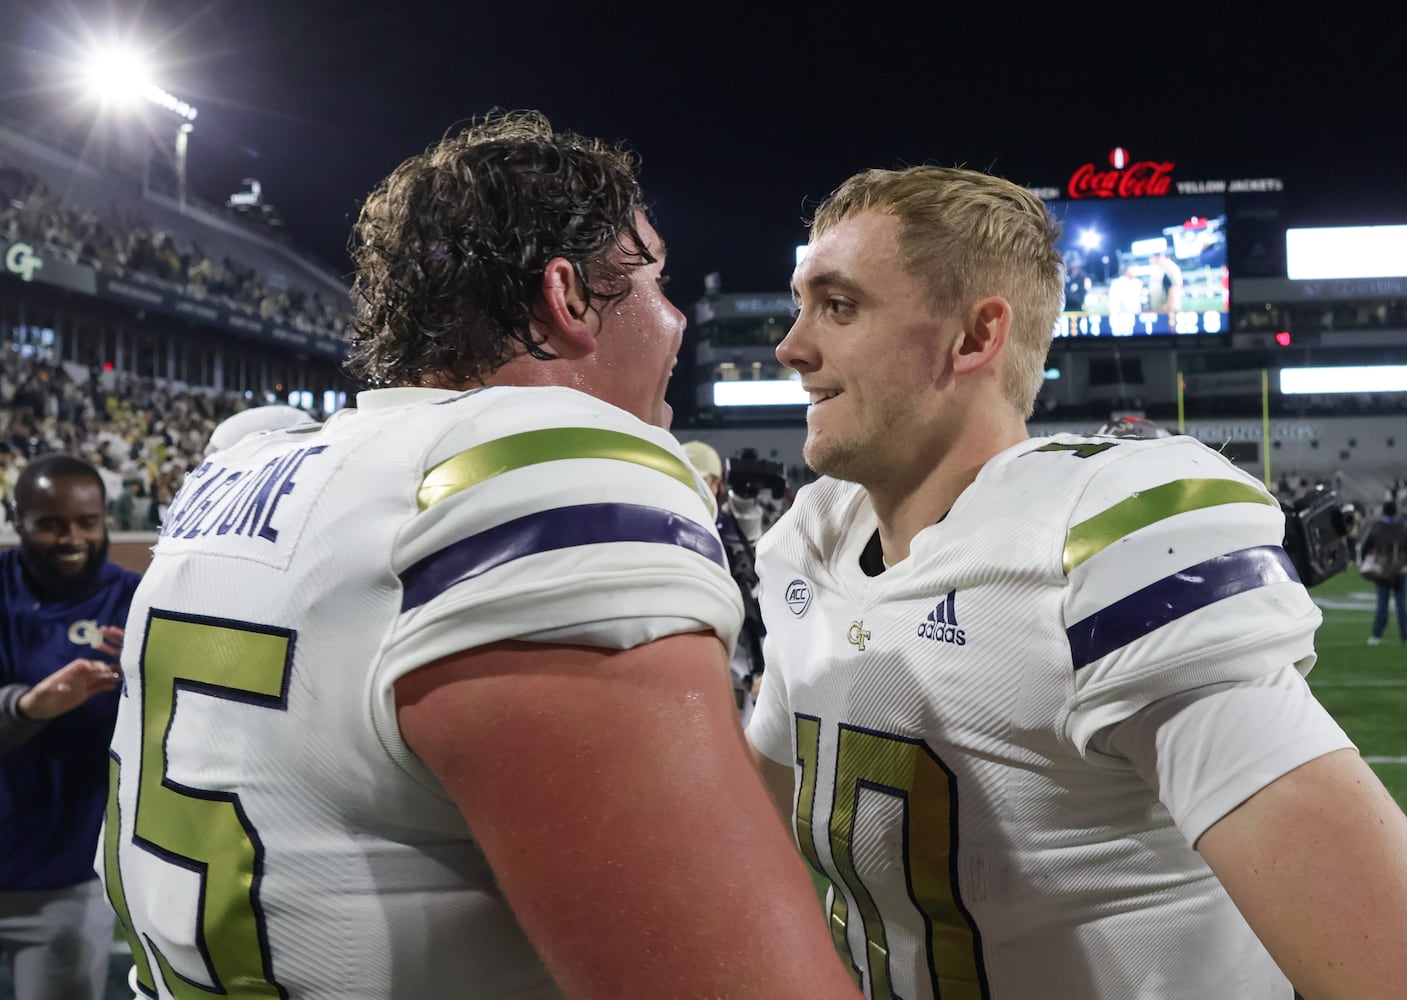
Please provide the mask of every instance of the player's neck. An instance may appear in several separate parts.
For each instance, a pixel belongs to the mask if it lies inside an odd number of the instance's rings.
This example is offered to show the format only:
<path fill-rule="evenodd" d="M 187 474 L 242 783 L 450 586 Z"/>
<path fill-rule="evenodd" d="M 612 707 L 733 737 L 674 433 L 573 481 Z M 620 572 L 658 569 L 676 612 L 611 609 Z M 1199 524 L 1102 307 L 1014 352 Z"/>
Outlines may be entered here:
<path fill-rule="evenodd" d="M 1029 437 L 1023 422 L 990 424 L 979 433 L 967 435 L 926 468 L 916 467 L 913 479 L 866 486 L 870 501 L 876 513 L 885 564 L 890 567 L 908 557 L 912 540 L 920 531 L 942 520 L 989 460 L 1001 452 Z"/>

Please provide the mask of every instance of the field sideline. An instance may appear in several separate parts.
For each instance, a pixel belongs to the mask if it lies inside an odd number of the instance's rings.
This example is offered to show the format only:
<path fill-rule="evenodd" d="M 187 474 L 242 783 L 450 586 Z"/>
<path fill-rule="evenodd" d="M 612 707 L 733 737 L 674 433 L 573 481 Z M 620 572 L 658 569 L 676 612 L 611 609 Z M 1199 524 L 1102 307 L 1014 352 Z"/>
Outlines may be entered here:
<path fill-rule="evenodd" d="M 1394 613 L 1390 612 L 1388 627 L 1381 646 L 1367 647 L 1375 601 L 1375 588 L 1351 569 L 1310 590 L 1325 616 L 1316 638 L 1319 659 L 1308 678 L 1311 689 L 1353 740 L 1400 806 L 1407 808 L 1407 647 L 1400 642 Z"/>

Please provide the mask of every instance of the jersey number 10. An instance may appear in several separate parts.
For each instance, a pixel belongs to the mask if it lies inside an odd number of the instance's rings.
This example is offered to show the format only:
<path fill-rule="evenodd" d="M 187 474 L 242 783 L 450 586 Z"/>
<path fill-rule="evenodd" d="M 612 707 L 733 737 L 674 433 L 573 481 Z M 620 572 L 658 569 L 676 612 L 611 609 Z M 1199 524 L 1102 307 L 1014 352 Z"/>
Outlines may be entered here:
<path fill-rule="evenodd" d="M 820 756 L 821 719 L 796 715 L 796 752 L 802 771 L 796 804 L 795 829 L 800 849 L 812 867 L 830 879 L 833 885 L 829 919 L 834 942 L 844 958 L 849 955 L 855 981 L 863 981 L 858 961 L 863 961 L 871 1000 L 899 1000 L 890 977 L 889 946 L 884 923 L 874 899 L 855 866 L 853 847 L 861 789 L 898 798 L 902 803 L 904 867 L 909 897 L 923 917 L 927 932 L 926 951 L 933 996 L 945 1000 L 985 1000 L 988 996 L 978 930 L 959 897 L 956 862 L 957 814 L 955 778 L 924 742 L 845 725 L 838 726 L 834 764 L 835 776 L 827 830 L 814 829 L 817 769 Z M 852 956 L 848 941 L 849 899 L 853 901 L 861 922 L 864 956 Z M 817 844 L 819 836 L 828 837 L 831 865 L 823 864 Z"/>

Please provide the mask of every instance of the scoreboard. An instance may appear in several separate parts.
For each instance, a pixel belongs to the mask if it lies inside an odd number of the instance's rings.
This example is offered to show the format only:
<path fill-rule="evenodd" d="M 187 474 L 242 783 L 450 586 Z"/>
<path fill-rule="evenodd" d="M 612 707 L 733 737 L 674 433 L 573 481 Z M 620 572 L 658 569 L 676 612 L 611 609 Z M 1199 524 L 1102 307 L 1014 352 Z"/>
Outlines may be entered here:
<path fill-rule="evenodd" d="M 1155 198 L 1066 200 L 1048 202 L 1052 215 L 1064 226 L 1058 246 L 1067 268 L 1065 309 L 1055 331 L 1056 337 L 1079 338 L 1208 336 L 1230 333 L 1230 278 L 1227 253 L 1227 218 L 1225 200 L 1221 195 L 1169 196 Z"/>

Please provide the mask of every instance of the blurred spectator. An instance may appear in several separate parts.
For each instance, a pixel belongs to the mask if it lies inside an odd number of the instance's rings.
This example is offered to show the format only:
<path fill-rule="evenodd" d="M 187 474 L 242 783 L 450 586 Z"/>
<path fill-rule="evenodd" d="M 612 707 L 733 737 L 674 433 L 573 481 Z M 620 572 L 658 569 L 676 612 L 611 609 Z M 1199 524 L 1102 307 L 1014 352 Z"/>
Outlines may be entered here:
<path fill-rule="evenodd" d="M 10 963 L 15 997 L 102 1000 L 115 919 L 92 866 L 107 798 L 108 748 L 117 711 L 119 674 L 105 658 L 116 657 L 138 576 L 107 562 L 106 496 L 96 470 L 71 456 L 49 455 L 32 460 L 18 479 L 13 513 L 21 547 L 0 554 L 0 596 L 4 610 L 0 639 L 0 956 Z"/>
<path fill-rule="evenodd" d="M 123 479 L 121 491 L 112 503 L 112 516 L 115 529 L 123 532 L 151 530 L 148 520 L 148 510 L 149 502 L 146 496 L 142 480 L 139 475 L 130 474 Z"/>
<path fill-rule="evenodd" d="M 730 572 L 739 588 L 745 611 L 744 620 L 730 664 L 735 695 L 744 727 L 749 721 L 764 666 L 762 642 L 765 635 L 758 600 L 759 581 L 755 568 L 755 547 L 762 534 L 783 513 L 789 500 L 785 471 L 781 463 L 760 459 L 755 450 L 745 449 L 724 464 L 715 448 L 699 440 L 682 443 L 684 452 L 714 494 L 717 504 L 716 525 L 728 556 Z"/>
<path fill-rule="evenodd" d="M 1379 645 L 1387 624 L 1389 596 L 1394 602 L 1401 642 L 1407 644 L 1407 581 L 1403 575 L 1407 568 L 1407 524 L 1398 518 L 1398 508 L 1395 500 L 1387 500 L 1382 507 L 1382 518 L 1371 526 L 1362 544 L 1360 552 L 1360 570 L 1363 576 L 1375 583 L 1377 602 L 1368 645 Z"/>

